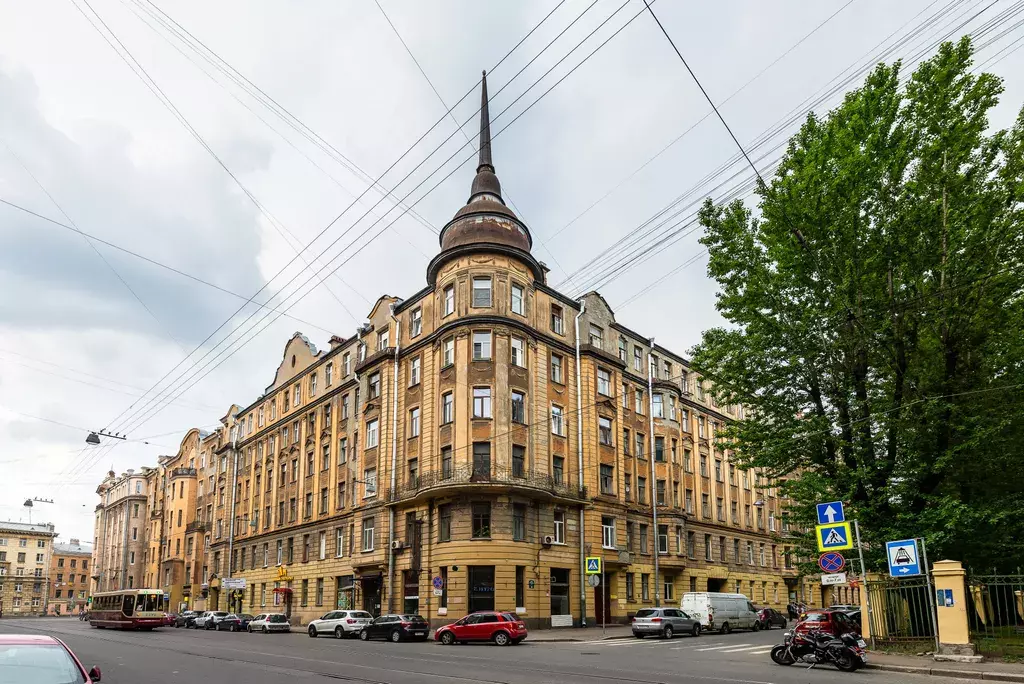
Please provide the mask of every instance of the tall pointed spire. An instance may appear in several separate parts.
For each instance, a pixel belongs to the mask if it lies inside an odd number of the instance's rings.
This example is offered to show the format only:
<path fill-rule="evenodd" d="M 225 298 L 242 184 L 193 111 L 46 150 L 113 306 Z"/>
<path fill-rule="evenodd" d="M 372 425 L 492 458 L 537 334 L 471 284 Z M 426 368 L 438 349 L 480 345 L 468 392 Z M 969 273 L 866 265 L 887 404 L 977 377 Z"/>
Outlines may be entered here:
<path fill-rule="evenodd" d="M 489 108 L 486 78 L 486 72 L 484 70 L 482 80 L 480 117 L 479 160 L 476 175 L 472 184 L 470 202 L 480 197 L 490 197 L 504 204 L 501 194 L 500 183 L 496 175 L 492 160 Z"/>
<path fill-rule="evenodd" d="M 486 71 L 483 70 L 482 81 L 480 120 L 479 155 L 478 172 L 485 167 L 493 172 L 494 170 L 491 154 L 491 146 L 490 123 Z"/>

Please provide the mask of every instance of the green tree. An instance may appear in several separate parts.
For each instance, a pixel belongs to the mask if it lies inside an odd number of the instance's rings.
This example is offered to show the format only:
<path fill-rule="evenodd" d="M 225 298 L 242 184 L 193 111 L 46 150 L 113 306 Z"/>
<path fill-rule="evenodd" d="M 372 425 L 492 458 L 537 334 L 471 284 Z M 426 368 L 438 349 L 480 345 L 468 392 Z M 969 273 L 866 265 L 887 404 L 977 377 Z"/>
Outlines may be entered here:
<path fill-rule="evenodd" d="M 1024 209 L 1024 110 L 1010 131 L 989 132 L 988 115 L 1002 92 L 1001 80 L 992 74 L 971 75 L 971 42 L 948 43 L 904 80 L 898 64 L 880 65 L 824 119 L 811 114 L 789 144 L 783 162 L 768 187 L 760 187 L 757 213 L 738 202 L 718 207 L 708 200 L 701 211 L 711 275 L 720 287 L 716 306 L 730 326 L 708 330 L 693 352 L 693 365 L 713 382 L 719 401 L 747 405 L 746 419 L 728 426 L 725 436 L 742 465 L 762 467 L 783 480 L 782 491 L 794 500 L 789 513 L 794 523 L 813 526 L 815 502 L 842 498 L 859 519 L 876 568 L 882 563 L 881 541 L 920 536 L 927 539 L 931 560 L 954 557 L 978 568 L 1018 567 L 1024 559 Z M 801 542 L 809 553 L 814 543 L 808 534 Z"/>

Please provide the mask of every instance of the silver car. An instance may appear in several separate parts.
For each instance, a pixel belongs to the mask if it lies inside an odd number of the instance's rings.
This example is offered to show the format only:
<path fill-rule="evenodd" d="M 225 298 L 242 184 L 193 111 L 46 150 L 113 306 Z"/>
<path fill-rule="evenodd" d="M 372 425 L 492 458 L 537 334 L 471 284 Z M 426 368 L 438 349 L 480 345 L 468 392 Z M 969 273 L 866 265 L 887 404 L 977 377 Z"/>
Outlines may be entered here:
<path fill-rule="evenodd" d="M 632 631 L 634 636 L 641 639 L 648 635 L 658 635 L 664 638 L 671 638 L 676 635 L 683 634 L 689 634 L 695 637 L 700 635 L 701 631 L 700 621 L 679 609 L 673 608 L 647 608 L 637 611 L 632 621 Z"/>

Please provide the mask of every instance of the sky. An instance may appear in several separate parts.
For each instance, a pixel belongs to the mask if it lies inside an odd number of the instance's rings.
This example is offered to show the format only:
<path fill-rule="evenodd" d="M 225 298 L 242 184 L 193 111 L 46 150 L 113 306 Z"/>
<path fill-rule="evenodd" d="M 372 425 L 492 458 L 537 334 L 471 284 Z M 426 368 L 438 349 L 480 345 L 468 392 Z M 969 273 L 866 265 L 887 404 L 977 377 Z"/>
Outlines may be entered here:
<path fill-rule="evenodd" d="M 549 284 L 572 296 L 598 288 L 623 324 L 684 355 L 707 329 L 722 324 L 693 212 L 704 197 L 749 199 L 741 187 L 754 176 L 694 81 L 640 0 L 558 0 L 508 2 L 387 0 L 272 2 L 261 0 L 47 0 L 29 3 L 0 0 L 0 198 L 40 216 L 0 203 L 0 508 L 0 519 L 28 521 L 24 500 L 37 497 L 31 521 L 55 523 L 61 539 L 91 540 L 96 487 L 107 471 L 155 465 L 158 455 L 173 454 L 189 427 L 213 428 L 231 404 L 249 405 L 272 380 L 286 341 L 298 330 L 324 349 L 331 334 L 349 337 L 381 294 L 406 297 L 424 287 L 426 265 L 438 250 L 437 233 L 466 201 L 472 176 L 481 70 L 489 70 L 494 163 L 507 200 L 533 232 L 535 256 L 550 267 Z M 1024 39 L 1009 0 L 826 0 L 815 2 L 737 0 L 729 3 L 654 2 L 652 8 L 762 174 L 769 176 L 780 147 L 810 109 L 823 114 L 879 60 L 916 63 L 942 36 L 976 32 L 979 64 L 1004 78 L 1006 90 L 991 127 L 1010 126 L 1024 97 Z M 87 448 L 84 437 L 100 428 L 130 437 Z"/>

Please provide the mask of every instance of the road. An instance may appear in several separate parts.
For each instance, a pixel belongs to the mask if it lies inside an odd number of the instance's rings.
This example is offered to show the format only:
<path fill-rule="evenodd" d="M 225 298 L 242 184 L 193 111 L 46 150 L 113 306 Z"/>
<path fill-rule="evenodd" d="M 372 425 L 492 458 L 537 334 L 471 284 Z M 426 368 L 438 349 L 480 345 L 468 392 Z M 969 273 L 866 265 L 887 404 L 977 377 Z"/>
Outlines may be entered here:
<path fill-rule="evenodd" d="M 780 639 L 781 631 L 678 638 L 672 641 L 632 639 L 562 643 L 527 642 L 504 648 L 488 645 L 442 646 L 433 642 L 396 644 L 327 638 L 311 639 L 302 632 L 270 635 L 186 630 L 165 628 L 151 632 L 123 632 L 90 628 L 87 624 L 71 618 L 5 619 L 0 620 L 0 633 L 48 633 L 64 639 L 88 668 L 98 664 L 105 684 L 195 684 L 280 684 L 283 680 L 317 684 L 340 680 L 361 684 L 465 683 L 498 682 L 509 684 L 605 684 L 657 682 L 667 684 L 824 684 L 849 680 L 863 684 L 950 684 L 968 681 L 865 670 L 849 675 L 827 667 L 811 669 L 775 666 L 765 652 Z"/>

